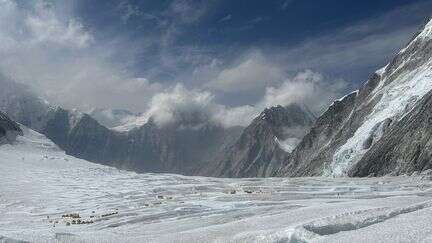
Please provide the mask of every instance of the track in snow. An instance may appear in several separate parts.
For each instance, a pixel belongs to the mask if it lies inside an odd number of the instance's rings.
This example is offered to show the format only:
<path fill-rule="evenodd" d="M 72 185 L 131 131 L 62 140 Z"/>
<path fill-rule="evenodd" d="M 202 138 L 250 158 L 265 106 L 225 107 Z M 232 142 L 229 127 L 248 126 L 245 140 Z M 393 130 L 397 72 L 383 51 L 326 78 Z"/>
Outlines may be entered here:
<path fill-rule="evenodd" d="M 24 137 L 19 138 L 18 144 L 0 147 L 0 242 L 15 240 L 38 242 L 173 242 L 201 242 L 205 241 L 228 242 L 328 242 L 349 239 L 354 242 L 369 237 L 377 241 L 388 242 L 429 240 L 432 236 L 431 220 L 432 182 L 428 180 L 416 177 L 353 179 L 306 178 L 222 179 L 161 174 L 137 174 L 91 163 L 68 156 L 43 136 L 27 129 Z M 85 224 L 68 224 L 77 219 L 61 215 L 76 213 Z"/>

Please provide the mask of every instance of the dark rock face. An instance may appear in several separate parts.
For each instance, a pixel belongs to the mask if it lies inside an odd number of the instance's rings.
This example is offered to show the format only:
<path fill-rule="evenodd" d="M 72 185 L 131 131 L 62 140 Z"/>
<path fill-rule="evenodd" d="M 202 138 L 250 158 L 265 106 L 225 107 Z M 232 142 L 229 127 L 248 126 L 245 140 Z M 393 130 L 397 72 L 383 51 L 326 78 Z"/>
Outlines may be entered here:
<path fill-rule="evenodd" d="M 56 110 L 52 110 L 48 112 L 48 119 L 46 124 L 41 128 L 43 129 L 39 131 L 44 134 L 54 142 L 61 148 L 67 148 L 69 141 L 69 132 L 71 129 L 69 122 L 69 111 L 59 108 Z"/>
<path fill-rule="evenodd" d="M 121 136 L 101 125 L 88 115 L 83 114 L 74 125 L 70 127 L 69 133 L 67 135 L 67 143 L 64 149 L 68 154 L 91 161 L 104 164 L 115 165 L 119 158 L 121 158 L 121 154 L 119 154 L 119 150 L 125 149 L 126 145 L 123 141 L 125 141 L 124 136 Z M 46 132 L 46 135 L 55 142 L 57 141 L 53 137 L 57 135 L 57 133 Z M 125 162 L 127 159 L 125 156 Z"/>
<path fill-rule="evenodd" d="M 14 120 L 25 126 L 30 127 L 36 130 L 40 131 L 47 121 L 47 114 L 49 110 L 47 105 L 45 101 L 39 98 L 25 85 L 14 82 L 0 74 L 0 110 L 2 111 Z"/>
<path fill-rule="evenodd" d="M 10 119 L 5 113 L 1 112 L 0 113 L 0 145 L 14 142 L 17 136 L 21 135 L 22 137 L 23 133 L 23 132 L 18 124 Z"/>
<path fill-rule="evenodd" d="M 62 109 L 53 109 L 20 85 L 6 82 L 0 77 L 0 109 L 17 121 L 44 134 L 71 155 L 91 161 L 141 172 L 165 172 L 189 175 L 203 175 L 229 177 L 300 176 L 335 175 L 362 176 L 411 173 L 432 169 L 432 82 L 432 22 L 429 22 L 423 31 L 384 68 L 374 73 L 360 89 L 335 102 L 317 119 L 301 106 L 275 107 L 266 110 L 245 129 L 239 128 L 226 129 L 210 123 L 203 123 L 207 118 L 188 114 L 180 119 L 182 124 L 176 123 L 161 127 L 150 121 L 142 126 L 126 132 L 118 132 L 107 128 L 88 115 Z M 12 139 L 21 132 L 4 114 L 0 119 L 0 143 Z"/>
<path fill-rule="evenodd" d="M 373 74 L 366 83 L 359 91 L 353 92 L 341 99 L 335 102 L 319 117 L 309 133 L 304 138 L 297 148 L 293 151 L 292 156 L 286 159 L 279 171 L 273 174 L 275 176 L 290 176 L 294 177 L 303 176 L 320 176 L 333 161 L 335 152 L 351 138 L 360 126 L 364 123 L 367 116 L 374 108 L 380 97 L 379 95 L 375 97 L 371 95 L 381 80 L 381 76 L 377 74 Z M 369 145 L 372 146 L 372 140 Z"/>
<path fill-rule="evenodd" d="M 432 169 L 432 91 L 425 96 L 411 112 L 399 121 L 394 124 L 390 125 L 382 137 L 363 157 L 350 171 L 349 176 L 380 176 L 388 174 L 396 175 L 405 174 L 411 174 L 414 172 L 420 172 L 428 169 Z"/>
<path fill-rule="evenodd" d="M 265 177 L 270 175 L 280 168 L 283 158 L 289 156 L 289 151 L 281 144 L 284 140 L 291 139 L 296 139 L 300 140 L 312 125 L 315 119 L 314 115 L 298 105 L 291 105 L 287 107 L 278 106 L 264 110 L 259 117 L 255 118 L 251 124 L 245 129 L 240 137 L 233 146 L 229 147 L 221 154 L 216 159 L 212 166 L 203 171 L 205 175 L 229 177 Z M 290 147 L 295 147 L 297 144 L 290 144 Z"/>
<path fill-rule="evenodd" d="M 13 119 L 45 135 L 70 155 L 94 162 L 140 172 L 165 172 L 191 175 L 195 174 L 203 167 L 208 167 L 208 165 L 224 147 L 230 145 L 240 134 L 243 128 L 237 127 L 226 129 L 220 126 L 208 123 L 197 126 L 181 124 L 171 124 L 165 127 L 159 127 L 152 122 L 127 132 L 118 132 L 107 128 L 88 115 L 60 108 L 52 108 L 25 86 L 1 77 L 0 84 L 3 88 L 0 92 L 0 109 L 4 109 Z M 7 133 L 2 127 L 0 134 Z"/>
<path fill-rule="evenodd" d="M 141 127 L 125 132 L 119 132 L 108 129 L 86 114 L 78 114 L 60 108 L 48 112 L 48 121 L 41 132 L 52 140 L 68 154 L 91 161 L 120 168 L 141 172 L 165 172 L 192 175 L 197 173 L 201 167 L 207 166 L 220 150 L 222 146 L 237 138 L 242 128 L 225 129 L 219 126 L 209 124 L 199 127 L 182 127 L 174 125 L 167 127 L 159 127 L 151 121 Z"/>
<path fill-rule="evenodd" d="M 138 163 L 138 158 L 148 157 L 150 160 L 157 161 L 158 168 L 150 168 L 154 171 L 186 174 L 191 175 L 197 174 L 200 169 L 207 167 L 212 160 L 222 149 L 225 144 L 229 144 L 233 140 L 237 138 L 242 128 L 237 128 L 225 129 L 221 127 L 210 124 L 199 128 L 193 128 L 172 126 L 160 128 L 151 121 L 138 129 L 130 131 L 129 137 L 130 141 L 138 141 L 130 149 L 132 154 L 138 154 L 137 158 L 130 161 L 133 163 Z"/>
<path fill-rule="evenodd" d="M 286 158 L 282 168 L 273 175 L 282 176 L 301 176 L 330 175 L 348 175 L 355 176 L 382 175 L 392 173 L 408 173 L 414 171 L 419 171 L 429 168 L 425 161 L 430 151 L 427 134 L 418 134 L 421 130 L 416 129 L 413 121 L 406 120 L 411 116 L 404 117 L 411 110 L 428 112 L 418 100 L 422 98 L 423 93 L 429 90 L 427 72 L 432 55 L 432 39 L 423 35 L 430 35 L 431 22 L 412 41 L 384 68 L 371 76 L 364 86 L 356 93 L 352 93 L 333 105 L 319 118 L 314 126 L 295 150 L 290 157 Z M 414 119 L 427 119 L 419 113 Z M 410 82 L 417 79 L 421 84 Z M 397 122 L 402 116 L 404 121 Z"/>
<path fill-rule="evenodd" d="M 286 158 L 279 169 L 275 171 L 272 175 L 277 176 L 282 176 L 286 175 L 293 176 L 306 176 L 319 175 L 322 171 L 322 160 L 330 160 L 333 153 L 336 147 L 336 144 L 340 144 L 347 139 L 347 122 L 353 109 L 357 93 L 352 93 L 340 101 L 336 101 L 331 107 L 318 118 L 316 122 L 300 143 L 294 150 L 290 156 Z"/>
<path fill-rule="evenodd" d="M 142 126 L 126 132 L 119 132 L 107 128 L 88 115 L 60 108 L 52 108 L 23 86 L 2 80 L 7 87 L 0 96 L 4 101 L 0 104 L 18 121 L 47 136 L 68 154 L 94 162 L 140 172 L 159 172 L 178 173 L 188 175 L 203 175 L 240 177 L 267 176 L 274 172 L 289 153 L 283 150 L 280 143 L 289 138 L 295 138 L 299 140 L 310 127 L 315 119 L 310 113 L 295 105 L 288 107 L 275 107 L 264 111 L 243 134 L 241 127 L 226 128 L 210 123 L 205 123 L 199 116 L 196 120 L 191 114 L 180 122 L 161 127 L 150 121 Z"/>

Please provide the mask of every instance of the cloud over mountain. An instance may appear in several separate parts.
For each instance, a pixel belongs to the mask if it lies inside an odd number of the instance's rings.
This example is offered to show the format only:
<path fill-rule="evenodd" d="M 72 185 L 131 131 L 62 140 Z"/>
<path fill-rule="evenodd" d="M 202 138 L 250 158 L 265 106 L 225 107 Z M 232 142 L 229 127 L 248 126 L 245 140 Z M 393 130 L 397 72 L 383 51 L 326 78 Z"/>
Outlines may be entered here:
<path fill-rule="evenodd" d="M 344 93 L 347 87 L 347 83 L 342 80 L 333 80 L 325 79 L 323 75 L 309 70 L 297 74 L 292 78 L 288 78 L 280 84 L 273 86 L 267 86 L 264 96 L 256 103 L 251 105 L 235 106 L 228 106 L 217 103 L 214 94 L 207 90 L 192 89 L 188 89 L 181 84 L 178 84 L 173 87 L 153 96 L 148 108 L 144 115 L 146 121 L 151 117 L 157 124 L 162 126 L 178 122 L 182 124 L 198 125 L 210 122 L 227 127 L 238 126 L 246 126 L 259 114 L 266 108 L 279 105 L 286 106 L 295 103 L 305 105 L 317 113 L 321 112 L 329 103 L 338 98 Z"/>
<path fill-rule="evenodd" d="M 53 104 L 86 110 L 96 107 L 126 109 L 139 113 L 152 114 L 160 113 L 158 120 L 184 119 L 180 113 L 202 113 L 201 118 L 218 122 L 226 126 L 246 124 L 265 107 L 279 104 L 304 103 L 316 112 L 356 84 L 361 77 L 385 62 L 411 35 L 417 27 L 419 20 L 432 9 L 432 4 L 425 1 L 417 1 L 403 5 L 395 5 L 376 13 L 365 13 L 365 17 L 352 19 L 348 22 L 342 21 L 336 26 L 318 25 L 314 19 L 306 23 L 293 24 L 292 13 L 302 7 L 303 1 L 250 2 L 251 9 L 246 14 L 237 1 L 206 1 L 172 0 L 164 2 L 144 1 L 97 1 L 92 5 L 82 0 L 71 1 L 63 0 L 54 1 L 40 0 L 24 1 L 0 0 L 0 73 L 22 83 L 29 84 Z M 168 105 L 163 110 L 158 102 Z M 209 112 L 216 113 L 217 117 L 209 116 Z M 316 14 L 326 15 L 325 10 Z"/>

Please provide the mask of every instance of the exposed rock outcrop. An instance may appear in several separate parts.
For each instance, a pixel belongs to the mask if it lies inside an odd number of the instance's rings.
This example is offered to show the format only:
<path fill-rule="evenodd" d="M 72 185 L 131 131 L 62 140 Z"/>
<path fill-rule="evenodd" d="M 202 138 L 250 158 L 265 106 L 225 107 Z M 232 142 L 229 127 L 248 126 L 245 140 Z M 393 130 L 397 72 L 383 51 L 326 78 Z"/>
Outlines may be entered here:
<path fill-rule="evenodd" d="M 213 158 L 221 151 L 223 147 L 227 146 L 237 139 L 242 129 L 241 127 L 226 128 L 210 123 L 197 127 L 182 126 L 174 124 L 161 128 L 151 121 L 138 128 L 125 132 L 120 132 L 106 128 L 90 116 L 79 112 L 57 108 L 46 107 L 46 113 L 44 117 L 45 124 L 39 125 L 34 128 L 44 134 L 70 155 L 94 162 L 140 172 L 161 172 L 178 173 L 188 175 L 194 175 L 203 167 L 208 167 Z M 19 119 L 21 113 L 16 113 Z"/>
<path fill-rule="evenodd" d="M 398 121 L 392 124 L 388 122 L 388 127 L 381 138 L 363 157 L 349 172 L 349 176 L 380 176 L 388 174 L 394 175 L 407 174 L 424 171 L 432 168 L 432 91 L 430 91 L 411 112 Z"/>
<path fill-rule="evenodd" d="M 236 127 L 228 129 L 211 123 L 203 123 L 201 119 L 190 114 L 184 117 L 184 123 L 176 123 L 161 127 L 157 125 L 151 120 L 133 129 L 121 132 L 106 128 L 89 115 L 57 108 L 53 109 L 45 102 L 20 85 L 0 82 L 5 89 L 0 90 L 0 108 L 14 120 L 45 134 L 69 154 L 92 161 L 140 172 L 167 172 L 191 175 L 205 175 L 231 177 L 282 176 L 362 176 L 409 173 L 431 169 L 430 114 L 431 110 L 432 70 L 432 21 L 429 21 L 410 42 L 388 65 L 374 73 L 360 89 L 336 101 L 313 123 L 315 119 L 304 107 L 293 105 L 286 107 L 279 106 L 267 109 L 245 129 Z M 7 134 L 0 129 L 0 133 Z"/>
<path fill-rule="evenodd" d="M 15 141 L 16 137 L 20 135 L 23 136 L 23 132 L 18 124 L 10 119 L 6 114 L 0 111 L 0 145 L 7 143 L 12 143 Z"/>
<path fill-rule="evenodd" d="M 308 131 L 316 119 L 313 114 L 304 107 L 294 104 L 286 107 L 278 106 L 266 109 L 256 118 L 252 122 L 244 131 L 234 145 L 228 148 L 216 158 L 211 167 L 205 168 L 204 175 L 231 177 L 265 177 L 270 175 L 280 168 L 284 158 L 289 156 L 291 151 L 296 147 L 298 143 Z"/>
<path fill-rule="evenodd" d="M 416 119 L 425 120 L 421 113 L 409 120 L 405 120 L 410 110 L 428 112 L 422 99 L 432 90 L 432 21 L 429 21 L 410 43 L 385 67 L 377 71 L 358 92 L 352 93 L 334 104 L 320 117 L 315 125 L 289 158 L 285 162 L 283 168 L 274 175 L 283 176 L 307 176 L 320 175 L 339 176 L 356 175 L 361 176 L 420 171 L 429 168 L 425 160 L 430 152 L 427 133 L 419 137 L 418 133 L 427 128 L 420 123 L 420 128 L 416 129 L 414 124 Z M 407 152 L 402 157 L 401 151 Z"/>

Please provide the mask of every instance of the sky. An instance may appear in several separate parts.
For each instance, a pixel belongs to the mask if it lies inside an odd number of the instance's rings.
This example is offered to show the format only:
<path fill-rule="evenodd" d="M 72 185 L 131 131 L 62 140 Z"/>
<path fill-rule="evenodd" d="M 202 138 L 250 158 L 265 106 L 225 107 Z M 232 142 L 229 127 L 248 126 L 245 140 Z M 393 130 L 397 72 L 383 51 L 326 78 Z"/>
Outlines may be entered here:
<path fill-rule="evenodd" d="M 276 0 L 269 1 L 255 0 L 87 0 L 0 0 L 0 73 L 18 82 L 29 84 L 52 103 L 85 111 L 95 108 L 107 108 L 126 109 L 152 116 L 159 115 L 163 121 L 181 117 L 180 113 L 190 113 L 217 114 L 218 120 L 227 126 L 246 124 L 265 107 L 295 103 L 305 104 L 319 115 L 332 101 L 361 86 L 373 72 L 386 64 L 407 43 L 426 20 L 432 11 L 432 1 L 416 0 L 364 0 L 360 1 Z"/>

